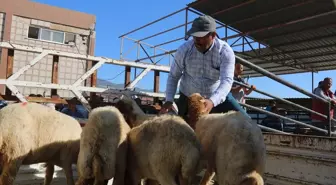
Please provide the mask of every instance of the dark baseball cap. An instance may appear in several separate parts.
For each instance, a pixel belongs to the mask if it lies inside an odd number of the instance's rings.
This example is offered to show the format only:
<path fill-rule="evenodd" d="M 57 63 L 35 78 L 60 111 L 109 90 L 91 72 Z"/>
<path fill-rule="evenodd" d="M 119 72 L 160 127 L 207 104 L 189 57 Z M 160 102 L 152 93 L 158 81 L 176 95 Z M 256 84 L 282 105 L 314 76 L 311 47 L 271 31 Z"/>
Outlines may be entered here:
<path fill-rule="evenodd" d="M 203 37 L 209 33 L 211 32 L 215 32 L 216 30 L 216 23 L 214 19 L 210 16 L 208 15 L 204 15 L 197 18 L 193 21 L 191 29 L 186 33 L 186 37 L 187 39 L 191 36 L 199 37 Z"/>

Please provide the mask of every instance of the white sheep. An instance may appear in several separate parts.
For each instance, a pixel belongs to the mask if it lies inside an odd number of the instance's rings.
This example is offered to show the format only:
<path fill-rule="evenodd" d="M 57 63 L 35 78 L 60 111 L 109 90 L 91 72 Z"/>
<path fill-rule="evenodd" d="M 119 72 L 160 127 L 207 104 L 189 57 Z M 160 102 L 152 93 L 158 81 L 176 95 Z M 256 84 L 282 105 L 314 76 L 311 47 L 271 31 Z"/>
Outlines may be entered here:
<path fill-rule="evenodd" d="M 49 185 L 52 179 L 55 165 L 62 167 L 66 175 L 68 185 L 74 185 L 72 170 L 72 164 L 76 164 L 79 150 L 79 144 L 80 134 L 82 130 L 78 121 L 71 117 L 42 105 L 35 103 L 15 103 L 7 106 L 0 110 L 0 139 L 1 169 L 0 185 L 12 185 L 14 180 L 21 165 L 27 165 L 39 163 L 46 163 L 46 177 L 44 183 L 45 185 Z"/>
<path fill-rule="evenodd" d="M 80 150 L 79 152 L 77 166 L 79 177 L 76 183 L 77 185 L 86 184 L 86 183 L 94 180 L 96 184 L 104 184 L 110 179 L 114 177 L 113 184 L 120 185 L 124 185 L 124 175 L 126 166 L 127 148 L 127 134 L 130 130 L 130 129 L 123 116 L 117 108 L 110 106 L 103 107 L 94 108 L 90 113 L 88 121 L 82 132 L 80 142 Z"/>
<path fill-rule="evenodd" d="M 217 179 L 219 185 L 263 185 L 264 183 L 262 176 L 265 168 L 265 158 L 266 152 L 263 135 L 260 129 L 257 125 L 252 123 L 252 120 L 241 113 L 236 111 L 229 111 L 228 113 L 220 114 L 209 114 L 205 111 L 204 99 L 200 94 L 196 93 L 190 96 L 188 102 L 188 106 L 189 124 L 195 126 L 195 130 L 197 137 L 200 141 L 202 146 L 202 159 L 207 159 L 207 168 L 200 185 L 207 185 L 216 173 Z"/>
<path fill-rule="evenodd" d="M 148 116 L 143 113 L 136 103 L 127 96 L 123 96 L 117 103 L 116 106 L 123 114 L 128 123 L 133 127 L 128 134 L 128 153 L 126 175 L 125 180 L 125 184 L 130 185 L 137 185 L 140 181 L 142 179 L 146 178 L 150 180 L 156 181 L 162 185 L 176 185 L 175 178 L 177 176 L 181 185 L 191 184 L 192 179 L 196 174 L 200 158 L 200 144 L 192 128 L 180 117 L 172 115 L 152 116 Z"/>

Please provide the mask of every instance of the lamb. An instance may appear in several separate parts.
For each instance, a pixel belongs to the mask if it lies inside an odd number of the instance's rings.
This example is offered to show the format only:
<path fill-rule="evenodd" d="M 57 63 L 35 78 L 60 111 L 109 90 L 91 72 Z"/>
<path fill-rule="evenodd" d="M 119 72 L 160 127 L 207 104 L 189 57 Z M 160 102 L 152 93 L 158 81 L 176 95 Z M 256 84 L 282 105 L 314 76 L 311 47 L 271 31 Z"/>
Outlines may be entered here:
<path fill-rule="evenodd" d="M 177 176 L 181 185 L 191 184 L 192 179 L 196 174 L 200 158 L 200 144 L 192 128 L 180 117 L 172 115 L 150 116 L 145 115 L 137 105 L 136 103 L 126 96 L 122 96 L 122 98 L 116 103 L 116 107 L 122 112 L 125 118 L 132 128 L 128 135 L 128 149 L 127 164 L 125 180 L 125 184 L 130 185 L 137 185 L 141 179 L 147 178 L 153 182 L 157 181 L 160 185 L 176 185 L 175 178 Z"/>
<path fill-rule="evenodd" d="M 44 185 L 48 185 L 51 183 L 54 171 L 54 165 L 62 167 L 66 175 L 68 185 L 74 185 L 72 170 L 72 164 L 76 164 L 79 148 L 79 144 L 80 134 L 82 130 L 77 120 L 69 116 L 51 109 L 40 104 L 34 103 L 14 103 L 3 108 L 0 112 L 0 156 L 1 170 L 0 185 L 12 185 L 16 177 L 18 171 L 21 165 L 27 165 L 39 163 L 46 163 L 46 173 Z"/>
<path fill-rule="evenodd" d="M 127 134 L 130 130 L 129 126 L 126 122 L 123 116 L 118 109 L 112 106 L 106 106 L 104 107 L 99 107 L 94 109 L 90 112 L 89 119 L 82 132 L 80 142 L 80 150 L 79 152 L 77 166 L 79 177 L 76 183 L 78 185 L 84 184 L 93 181 L 97 184 L 107 184 L 108 180 L 114 177 L 113 184 L 118 185 L 124 185 L 124 175 L 126 166 L 127 142 Z"/>
<path fill-rule="evenodd" d="M 251 119 L 239 112 L 233 111 L 223 114 L 208 114 L 205 110 L 204 99 L 199 93 L 195 93 L 188 97 L 188 106 L 189 124 L 195 126 L 195 132 L 202 146 L 202 159 L 207 160 L 207 169 L 202 179 L 200 185 L 207 185 L 216 173 L 217 175 L 217 180 L 219 185 L 263 185 L 264 183 L 262 176 L 265 168 L 265 158 L 266 152 L 263 135 L 259 127 L 255 124 L 251 124 Z"/>

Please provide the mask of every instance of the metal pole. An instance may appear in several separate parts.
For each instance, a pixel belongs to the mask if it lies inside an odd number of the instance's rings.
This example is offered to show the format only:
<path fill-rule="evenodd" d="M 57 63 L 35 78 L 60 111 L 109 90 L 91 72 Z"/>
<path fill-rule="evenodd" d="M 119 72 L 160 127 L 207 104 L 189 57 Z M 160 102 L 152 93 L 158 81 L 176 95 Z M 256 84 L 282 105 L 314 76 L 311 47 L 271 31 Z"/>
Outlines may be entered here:
<path fill-rule="evenodd" d="M 328 108 L 328 112 L 327 116 L 328 114 L 327 118 L 329 127 L 328 132 L 328 136 L 331 137 L 332 136 L 331 132 L 331 128 L 332 124 L 331 123 L 331 119 L 332 119 L 330 114 L 331 106 L 331 102 L 329 102 L 327 108 Z"/>
<path fill-rule="evenodd" d="M 170 51 L 156 55 L 148 57 L 142 58 L 137 60 L 136 62 L 141 61 L 147 59 L 149 59 L 161 56 L 168 54 L 170 54 L 175 52 L 178 50 L 173 50 L 171 51 Z"/>
<path fill-rule="evenodd" d="M 121 40 L 120 53 L 120 59 L 124 58 L 122 57 L 123 47 L 124 37 L 122 37 Z"/>
<path fill-rule="evenodd" d="M 167 18 L 180 12 L 181 12 L 186 9 L 186 8 L 186 7 L 179 10 L 167 15 L 160 18 L 145 25 L 131 31 L 127 33 L 120 36 L 119 37 L 119 38 L 130 34 L 134 32 L 144 28 L 155 23 Z"/>
<path fill-rule="evenodd" d="M 157 36 L 162 34 L 165 33 L 169 32 L 182 27 L 186 25 L 184 24 L 186 23 L 179 25 L 177 26 L 163 31 L 149 36 L 138 40 L 141 41 L 146 40 Z M 191 21 L 187 23 L 186 24 L 190 24 L 193 22 Z"/>
<path fill-rule="evenodd" d="M 313 71 L 311 72 L 312 76 L 312 92 L 313 94 L 314 86 L 314 72 Z"/>
<path fill-rule="evenodd" d="M 154 48 L 154 55 L 156 55 L 156 48 L 154 46 L 153 50 Z M 157 57 L 153 58 L 154 63 L 156 63 L 156 58 Z"/>
<path fill-rule="evenodd" d="M 309 112 L 314 113 L 325 118 L 327 118 L 327 116 L 320 113 L 307 108 L 300 105 L 294 103 L 290 101 L 284 99 L 267 93 L 259 90 L 257 89 L 254 90 L 254 91 L 267 96 L 281 101 L 288 104 L 296 107 L 300 109 L 305 110 Z M 234 81 L 234 83 L 245 87 L 250 89 L 252 87 L 250 86 L 249 86 L 240 82 L 236 81 Z M 336 123 L 336 120 L 334 120 L 335 121 Z"/>
<path fill-rule="evenodd" d="M 185 21 L 185 40 L 187 40 L 186 34 L 187 34 L 188 20 L 188 12 L 189 8 L 186 8 Z"/>
<path fill-rule="evenodd" d="M 330 102 L 329 101 L 325 99 L 313 94 L 306 91 L 284 80 L 280 78 L 274 74 L 252 63 L 238 56 L 235 56 L 237 60 L 245 66 L 262 74 L 280 83 L 306 95 L 313 98 L 316 98 L 326 103 Z"/>
<path fill-rule="evenodd" d="M 271 115 L 285 120 L 293 122 L 297 124 L 305 126 L 322 132 L 327 133 L 328 133 L 328 131 L 311 125 L 305 123 L 283 116 L 267 111 L 250 105 L 243 103 L 239 102 L 239 104 L 248 108 L 259 111 L 265 114 Z"/>

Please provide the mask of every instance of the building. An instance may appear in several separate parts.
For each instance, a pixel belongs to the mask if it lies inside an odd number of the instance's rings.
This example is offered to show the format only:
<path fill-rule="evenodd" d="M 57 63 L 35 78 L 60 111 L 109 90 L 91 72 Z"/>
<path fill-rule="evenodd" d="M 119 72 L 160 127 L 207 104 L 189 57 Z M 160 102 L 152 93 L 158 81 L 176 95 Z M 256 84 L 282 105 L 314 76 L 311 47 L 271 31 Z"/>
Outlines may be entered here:
<path fill-rule="evenodd" d="M 83 13 L 47 5 L 26 0 L 0 0 L 0 40 L 17 44 L 42 48 L 81 54 L 94 55 L 95 37 L 95 16 Z M 19 77 L 18 80 L 35 82 L 63 84 L 67 85 L 73 83 L 92 66 L 92 61 L 79 60 L 53 55 L 48 55 Z M 2 48 L 0 48 L 1 55 L 0 62 L 0 79 L 5 79 L 17 71 L 36 57 L 39 53 L 26 52 Z M 46 97 L 56 93 L 62 97 L 71 97 L 75 96 L 69 91 L 65 90 L 55 90 L 38 88 L 18 87 L 19 91 L 25 95 L 34 94 L 45 94 Z M 82 84 L 89 86 L 95 86 L 96 77 L 96 73 Z M 1 85 L 0 88 L 0 94 L 12 94 Z"/>

